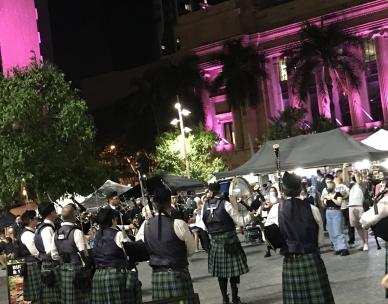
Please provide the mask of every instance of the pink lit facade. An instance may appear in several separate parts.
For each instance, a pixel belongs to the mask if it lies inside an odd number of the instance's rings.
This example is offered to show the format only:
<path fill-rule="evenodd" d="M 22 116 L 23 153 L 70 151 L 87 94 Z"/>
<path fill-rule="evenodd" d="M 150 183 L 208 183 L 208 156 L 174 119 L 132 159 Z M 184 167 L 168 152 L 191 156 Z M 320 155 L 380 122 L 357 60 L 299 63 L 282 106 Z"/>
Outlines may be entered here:
<path fill-rule="evenodd" d="M 214 13 L 209 9 L 208 15 L 212 14 L 218 18 L 221 13 L 230 15 L 230 21 L 240 25 L 235 34 L 213 42 L 200 45 L 192 49 L 203 59 L 202 69 L 206 77 L 211 80 L 218 74 L 222 67 L 206 61 L 207 56 L 221 49 L 223 41 L 232 37 L 241 37 L 245 43 L 256 44 L 264 53 L 267 59 L 266 66 L 267 78 L 260 84 L 263 94 L 262 106 L 252 110 L 248 124 L 255 137 L 256 142 L 260 142 L 271 117 L 277 117 L 287 106 L 304 107 L 308 110 L 307 118 L 311 121 L 311 102 L 315 104 L 320 115 L 330 118 L 328 97 L 322 94 L 323 89 L 316 85 L 310 88 L 309 98 L 303 103 L 293 95 L 287 76 L 285 61 L 281 54 L 286 50 L 298 45 L 298 33 L 303 25 L 303 21 L 308 20 L 319 25 L 323 17 L 325 25 L 336 22 L 343 22 L 347 31 L 366 39 L 364 49 L 359 52 L 365 63 L 365 70 L 359 72 L 361 80 L 361 85 L 359 89 L 350 91 L 345 94 L 334 83 L 333 88 L 333 95 L 338 126 L 344 130 L 355 133 L 363 132 L 381 126 L 388 126 L 388 1 L 382 0 L 376 0 L 350 6 L 343 5 L 346 9 L 331 11 L 323 16 L 318 16 L 307 18 L 300 17 L 298 22 L 291 22 L 281 26 L 277 26 L 248 34 L 244 33 L 243 26 L 250 22 L 243 16 L 249 13 L 242 8 L 237 12 L 237 4 L 234 8 L 232 1 L 219 9 L 220 14 Z M 228 151 L 236 149 L 232 133 L 234 128 L 233 115 L 226 105 L 226 99 L 224 95 L 212 96 L 204 92 L 205 125 L 208 129 L 216 132 L 223 140 L 217 146 L 217 151 Z M 261 11 L 262 16 L 271 22 L 270 15 L 276 16 L 276 7 Z M 294 6 L 294 13 L 298 5 L 310 5 L 303 1 L 295 0 L 285 4 L 283 8 Z M 184 38 L 185 28 L 182 26 L 181 33 Z M 235 11 L 240 17 L 232 18 Z M 196 21 L 199 26 L 206 21 Z M 247 149 L 245 145 L 236 150 Z M 316 79 L 321 76 L 317 72 Z M 266 28 L 265 23 L 261 27 Z M 279 10 L 283 9 L 281 4 Z"/>
<path fill-rule="evenodd" d="M 12 67 L 19 66 L 25 66 L 31 63 L 31 56 L 35 56 L 39 61 L 41 59 L 40 42 L 40 35 L 38 29 L 38 13 L 35 6 L 34 0 L 0 0 L 0 57 L 3 73 L 6 74 Z"/>

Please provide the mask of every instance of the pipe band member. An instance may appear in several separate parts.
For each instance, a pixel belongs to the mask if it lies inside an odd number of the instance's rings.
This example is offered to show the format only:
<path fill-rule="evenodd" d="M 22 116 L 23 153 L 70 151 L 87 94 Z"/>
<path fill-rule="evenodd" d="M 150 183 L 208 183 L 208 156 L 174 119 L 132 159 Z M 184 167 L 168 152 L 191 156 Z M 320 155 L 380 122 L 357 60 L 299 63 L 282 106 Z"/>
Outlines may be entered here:
<path fill-rule="evenodd" d="M 232 294 L 232 304 L 243 304 L 238 296 L 238 285 L 240 282 L 240 276 L 248 272 L 247 258 L 236 233 L 236 225 L 240 227 L 244 225 L 244 219 L 247 223 L 251 218 L 249 213 L 245 220 L 239 213 L 237 206 L 228 201 L 221 195 L 219 183 L 214 183 L 209 185 L 209 189 L 211 193 L 211 198 L 206 202 L 202 213 L 204 222 L 210 235 L 210 248 L 208 258 L 208 267 L 209 273 L 218 278 L 219 285 L 223 299 L 224 304 L 230 303 L 227 291 L 228 279 L 229 277 Z"/>
<path fill-rule="evenodd" d="M 171 215 L 171 192 L 165 188 L 157 188 L 154 193 L 154 201 L 157 205 L 158 209 L 156 216 L 145 221 L 140 228 L 136 238 L 144 241 L 150 256 L 149 264 L 152 268 L 152 294 L 153 300 L 159 300 L 182 296 L 192 296 L 194 292 L 192 281 L 188 268 L 188 256 L 192 255 L 195 251 L 195 243 L 188 226 L 183 220 L 177 219 L 173 219 Z"/>
<path fill-rule="evenodd" d="M 63 221 L 59 230 L 55 233 L 52 251 L 51 255 L 53 259 L 59 256 L 61 266 L 60 267 L 61 291 L 61 304 L 71 304 L 90 303 L 90 291 L 89 286 L 91 282 L 87 280 L 80 282 L 79 277 L 84 270 L 83 266 L 87 266 L 88 262 L 88 254 L 85 237 L 80 227 L 75 225 L 77 213 L 75 206 L 71 204 L 69 204 L 62 209 L 61 217 Z"/>
<path fill-rule="evenodd" d="M 141 288 L 141 284 L 138 280 L 138 274 L 134 263 L 129 260 L 125 247 L 125 243 L 130 241 L 126 233 L 117 229 L 118 219 L 118 215 L 116 211 L 112 209 L 104 208 L 97 213 L 97 221 L 101 228 L 96 232 L 95 243 L 92 251 L 96 269 L 92 283 L 92 294 L 91 303 L 96 304 L 103 304 L 107 303 L 114 304 L 128 303 L 135 304 L 142 303 Z"/>
<path fill-rule="evenodd" d="M 285 172 L 282 180 L 286 199 L 278 204 L 274 205 L 268 215 L 266 225 L 275 224 L 279 226 L 280 233 L 283 238 L 283 244 L 280 250 L 280 254 L 284 255 L 282 279 L 283 293 L 283 303 L 288 304 L 300 303 L 319 304 L 333 304 L 334 300 L 324 263 L 320 256 L 319 245 L 324 239 L 322 219 L 318 208 L 307 201 L 300 198 L 301 188 L 302 190 L 301 179 L 299 176 Z"/>
<path fill-rule="evenodd" d="M 54 235 L 56 230 L 54 223 L 58 217 L 53 203 L 49 202 L 43 202 L 39 204 L 38 209 L 40 216 L 44 219 L 42 223 L 37 226 L 34 239 L 36 247 L 39 252 L 39 257 L 42 262 L 41 270 L 42 280 L 42 304 L 50 303 L 52 304 L 56 303 L 60 303 L 60 274 L 58 264 L 58 262 L 53 260 L 51 256 Z"/>
<path fill-rule="evenodd" d="M 38 223 L 38 219 L 35 210 L 28 210 L 22 214 L 21 219 L 24 225 L 24 228 L 21 233 L 20 238 L 20 244 L 21 256 L 24 257 L 25 263 L 25 271 L 23 271 L 24 278 L 24 282 L 23 289 L 24 300 L 34 303 L 40 303 L 41 297 L 41 269 L 39 257 L 39 252 L 36 247 L 34 239 L 35 235 L 35 229 Z"/>

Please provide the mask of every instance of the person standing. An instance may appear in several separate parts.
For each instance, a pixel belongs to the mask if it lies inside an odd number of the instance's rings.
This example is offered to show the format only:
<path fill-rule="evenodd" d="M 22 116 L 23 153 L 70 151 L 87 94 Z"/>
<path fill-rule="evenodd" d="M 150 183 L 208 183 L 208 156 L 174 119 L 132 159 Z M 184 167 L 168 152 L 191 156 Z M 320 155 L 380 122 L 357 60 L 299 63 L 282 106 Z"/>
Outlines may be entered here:
<path fill-rule="evenodd" d="M 92 291 L 91 304 L 120 304 L 124 303 L 133 304 L 138 304 L 142 303 L 141 298 L 141 285 L 138 279 L 137 270 L 134 263 L 129 261 L 125 249 L 124 243 L 130 242 L 126 234 L 118 230 L 117 225 L 118 219 L 117 214 L 113 209 L 103 208 L 97 213 L 97 221 L 101 228 L 97 231 L 92 252 L 96 268 L 92 283 Z"/>
<path fill-rule="evenodd" d="M 342 196 L 342 201 L 341 210 L 343 214 L 345 227 L 347 227 L 348 233 L 348 244 L 351 248 L 355 246 L 355 229 L 354 227 L 350 225 L 349 214 L 349 189 L 347 185 L 349 184 L 348 180 L 345 186 L 344 179 L 344 175 L 343 170 L 337 170 L 335 179 L 334 180 L 336 186 L 335 191 L 340 193 Z"/>
<path fill-rule="evenodd" d="M 54 223 L 57 218 L 57 214 L 53 203 L 45 202 L 39 203 L 38 209 L 40 216 L 45 220 L 37 227 L 34 238 L 36 247 L 39 252 L 39 258 L 42 262 L 41 270 L 42 276 L 42 304 L 51 303 L 61 303 L 60 296 L 60 275 L 57 261 L 54 261 L 51 256 L 53 235 L 55 234 L 55 227 Z"/>
<path fill-rule="evenodd" d="M 41 273 L 39 257 L 39 252 L 36 247 L 34 239 L 35 233 L 35 229 L 38 223 L 38 219 L 36 215 L 36 212 L 32 210 L 28 210 L 22 214 L 21 219 L 24 226 L 20 236 L 21 252 L 22 257 L 24 257 L 25 263 L 24 281 L 23 290 L 24 300 L 34 303 L 41 303 Z"/>
<path fill-rule="evenodd" d="M 14 241 L 15 240 L 19 240 L 20 238 L 20 236 L 23 230 L 23 223 L 20 216 L 17 216 L 15 220 L 15 222 L 12 228 L 13 234 Z"/>
<path fill-rule="evenodd" d="M 244 225 L 244 220 L 239 213 L 237 206 L 223 198 L 220 192 L 220 187 L 219 183 L 214 183 L 209 185 L 209 189 L 211 193 L 211 198 L 205 203 L 203 211 L 203 220 L 210 235 L 210 248 L 208 258 L 208 267 L 209 273 L 218 278 L 219 285 L 223 299 L 224 304 L 230 303 L 227 291 L 228 279 L 229 278 L 232 294 L 232 304 L 243 304 L 238 296 L 238 286 L 240 282 L 240 276 L 248 272 L 247 258 L 236 233 L 236 225 L 240 227 Z M 247 223 L 251 218 L 250 213 L 246 219 Z"/>
<path fill-rule="evenodd" d="M 350 223 L 357 231 L 361 240 L 361 243 L 357 250 L 364 251 L 368 251 L 368 230 L 362 228 L 360 221 L 361 217 L 364 212 L 363 204 L 364 202 L 364 192 L 363 188 L 361 184 L 361 176 L 357 171 L 352 177 L 353 182 L 350 189 L 349 198 L 349 217 Z"/>
<path fill-rule="evenodd" d="M 323 198 L 323 203 L 326 208 L 326 221 L 330 239 L 334 247 L 335 253 L 337 255 L 345 256 L 349 255 L 346 243 L 346 238 L 343 232 L 343 226 L 344 218 L 341 210 L 342 200 L 342 196 L 340 192 L 335 192 L 335 183 L 330 180 L 326 182 L 327 186 L 327 194 Z"/>
<path fill-rule="evenodd" d="M 266 225 L 275 224 L 279 226 L 280 233 L 283 239 L 283 244 L 279 252 L 284 256 L 282 276 L 283 294 L 283 304 L 335 304 L 324 263 L 320 256 L 319 245 L 323 240 L 324 236 L 322 220 L 320 212 L 318 208 L 307 201 L 301 199 L 300 195 L 302 187 L 300 177 L 296 175 L 285 172 L 282 180 L 284 193 L 286 198 L 283 202 L 273 206 L 268 215 Z"/>
<path fill-rule="evenodd" d="M 88 285 L 89 282 L 81 282 L 84 284 L 78 284 L 78 278 L 82 271 L 82 266 L 88 264 L 88 255 L 85 237 L 80 227 L 75 225 L 77 213 L 75 208 L 71 203 L 63 208 L 61 216 L 63 221 L 60 228 L 55 234 L 51 255 L 53 259 L 59 257 L 60 261 L 61 295 L 61 304 L 82 304 L 90 302 L 90 290 L 84 287 Z"/>
<path fill-rule="evenodd" d="M 172 218 L 171 193 L 167 188 L 157 188 L 154 193 L 154 201 L 157 205 L 157 212 L 155 216 L 145 221 L 140 228 L 138 233 L 135 239 L 144 241 L 150 256 L 149 264 L 152 268 L 152 297 L 154 301 L 159 300 L 177 297 L 192 296 L 194 292 L 192 281 L 188 268 L 188 256 L 192 255 L 195 251 L 195 243 L 188 226 L 183 220 Z"/>

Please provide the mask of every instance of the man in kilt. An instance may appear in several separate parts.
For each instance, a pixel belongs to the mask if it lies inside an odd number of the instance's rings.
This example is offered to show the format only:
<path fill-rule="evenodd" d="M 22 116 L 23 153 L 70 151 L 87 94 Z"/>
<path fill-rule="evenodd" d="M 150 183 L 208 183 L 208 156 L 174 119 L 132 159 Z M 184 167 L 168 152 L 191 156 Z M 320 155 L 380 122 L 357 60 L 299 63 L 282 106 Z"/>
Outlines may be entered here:
<path fill-rule="evenodd" d="M 191 297 L 194 293 L 193 285 L 188 268 L 188 256 L 195 252 L 195 243 L 188 226 L 183 220 L 172 218 L 170 200 L 171 192 L 167 189 L 163 188 L 155 189 L 154 196 L 154 201 L 157 205 L 158 211 L 155 216 L 145 221 L 140 228 L 136 238 L 144 241 L 150 256 L 149 263 L 153 270 L 152 277 L 152 294 L 153 300 L 157 300 L 169 298 L 186 296 Z M 192 303 L 190 301 L 183 303 Z"/>
<path fill-rule="evenodd" d="M 138 280 L 137 270 L 134 263 L 129 261 L 124 244 L 130 241 L 125 233 L 117 229 L 118 214 L 114 209 L 103 208 L 97 213 L 97 218 L 100 228 L 97 232 L 93 249 L 93 256 L 96 268 L 92 283 L 92 293 L 91 304 L 120 304 L 124 303 L 133 304 L 138 304 L 142 303 L 141 288 L 141 284 Z"/>
<path fill-rule="evenodd" d="M 59 256 L 60 261 L 61 301 L 62 304 L 81 304 L 90 302 L 90 295 L 91 277 L 84 277 L 84 275 L 89 273 L 88 255 L 85 237 L 81 229 L 75 225 L 77 213 L 75 206 L 69 204 L 63 208 L 61 216 L 63 221 L 60 228 L 55 234 L 51 254 L 53 258 Z"/>
<path fill-rule="evenodd" d="M 36 230 L 34 239 L 36 247 L 39 252 L 39 258 L 42 262 L 41 270 L 42 286 L 42 304 L 56 303 L 60 303 L 60 279 L 58 263 L 52 259 L 51 255 L 52 247 L 52 242 L 55 231 L 55 227 L 54 223 L 57 218 L 57 214 L 53 203 L 47 202 L 42 202 L 38 207 L 39 214 L 45 220 L 40 224 L 39 224 Z"/>
<path fill-rule="evenodd" d="M 323 227 L 321 215 L 318 208 L 310 204 L 307 200 L 303 200 L 299 197 L 302 189 L 301 180 L 299 176 L 285 172 L 283 178 L 284 194 L 286 199 L 282 202 L 273 206 L 268 216 L 266 225 L 275 224 L 279 226 L 280 234 L 283 238 L 280 253 L 284 255 L 282 281 L 283 287 L 283 303 L 288 304 L 333 304 L 334 300 L 324 263 L 320 256 L 319 245 L 323 240 Z"/>
<path fill-rule="evenodd" d="M 25 261 L 25 267 L 23 273 L 24 278 L 23 293 L 24 297 L 24 301 L 28 301 L 34 303 L 41 303 L 41 269 L 40 260 L 38 259 L 39 253 L 35 245 L 34 237 L 35 235 L 35 229 L 38 223 L 38 219 L 35 211 L 29 210 L 22 214 L 21 219 L 24 225 L 24 228 L 20 236 L 21 250 L 21 254 Z"/>
<path fill-rule="evenodd" d="M 226 200 L 220 193 L 220 187 L 219 183 L 214 183 L 209 185 L 211 197 L 205 204 L 203 210 L 203 220 L 210 235 L 210 246 L 208 258 L 208 265 L 209 273 L 218 278 L 219 285 L 223 299 L 224 304 L 230 303 L 227 291 L 228 279 L 229 278 L 231 288 L 233 304 L 243 304 L 238 296 L 238 285 L 240 282 L 240 276 L 248 272 L 247 258 L 236 233 L 236 226 L 243 226 L 244 220 L 239 213 L 237 206 Z M 249 213 L 245 220 L 248 221 L 252 218 Z"/>

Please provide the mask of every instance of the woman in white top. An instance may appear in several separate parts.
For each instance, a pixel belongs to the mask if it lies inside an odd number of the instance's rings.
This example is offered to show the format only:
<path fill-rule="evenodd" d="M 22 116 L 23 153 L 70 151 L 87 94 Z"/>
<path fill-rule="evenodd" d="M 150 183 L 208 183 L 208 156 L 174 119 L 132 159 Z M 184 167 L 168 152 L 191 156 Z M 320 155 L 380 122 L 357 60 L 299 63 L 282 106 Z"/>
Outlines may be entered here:
<path fill-rule="evenodd" d="M 356 229 L 362 242 L 358 248 L 361 251 L 368 251 L 368 231 L 362 228 L 360 221 L 361 217 L 364 212 L 363 205 L 364 199 L 364 192 L 362 187 L 360 184 L 360 176 L 357 172 L 356 174 L 352 176 L 353 185 L 351 187 L 349 194 L 349 217 L 350 225 Z"/>

